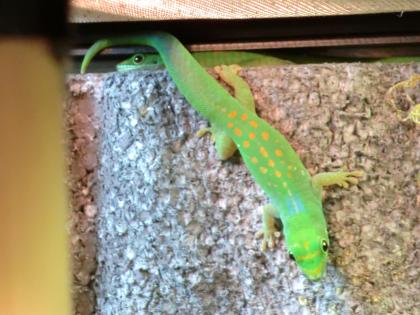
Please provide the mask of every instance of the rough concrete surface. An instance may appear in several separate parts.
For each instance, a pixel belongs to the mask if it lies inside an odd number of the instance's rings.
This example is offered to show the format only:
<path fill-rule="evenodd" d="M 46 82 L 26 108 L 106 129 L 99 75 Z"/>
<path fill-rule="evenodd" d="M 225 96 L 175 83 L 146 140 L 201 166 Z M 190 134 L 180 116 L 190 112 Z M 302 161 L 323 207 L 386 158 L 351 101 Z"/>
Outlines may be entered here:
<path fill-rule="evenodd" d="M 255 184 L 238 155 L 226 162 L 218 161 L 209 136 L 197 138 L 194 133 L 207 124 L 179 93 L 166 71 L 115 73 L 102 75 L 68 76 L 67 114 L 69 125 L 70 170 L 72 193 L 72 232 L 75 306 L 78 314 L 333 314 L 420 314 L 420 236 L 418 183 L 420 146 L 418 127 L 412 122 L 399 122 L 393 108 L 384 101 L 385 92 L 393 84 L 420 72 L 420 64 L 397 65 L 363 64 L 354 63 L 243 69 L 241 74 L 251 85 L 256 101 L 258 114 L 286 136 L 312 174 L 344 168 L 364 170 L 367 174 L 359 184 L 348 189 L 333 187 L 327 190 L 324 206 L 331 239 L 330 262 L 325 278 L 319 282 L 309 282 L 289 259 L 282 240 L 274 252 L 262 253 L 253 234 L 262 226 L 259 208 L 267 202 L 264 192 Z M 412 95 L 419 97 L 419 84 Z"/>

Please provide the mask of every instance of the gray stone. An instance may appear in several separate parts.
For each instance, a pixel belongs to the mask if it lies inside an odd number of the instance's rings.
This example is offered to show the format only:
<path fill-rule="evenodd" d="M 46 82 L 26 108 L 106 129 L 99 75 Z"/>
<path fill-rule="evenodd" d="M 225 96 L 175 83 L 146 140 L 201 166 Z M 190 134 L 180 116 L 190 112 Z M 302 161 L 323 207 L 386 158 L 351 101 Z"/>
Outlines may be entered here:
<path fill-rule="evenodd" d="M 69 76 L 67 107 L 70 132 L 76 134 L 70 141 L 80 138 L 96 144 L 98 163 L 88 163 L 90 169 L 72 181 L 73 206 L 82 187 L 89 187 L 88 196 L 77 202 L 97 205 L 97 215 L 87 217 L 73 215 L 73 234 L 81 234 L 73 248 L 74 259 L 93 254 L 97 260 L 97 268 L 89 287 L 85 282 L 74 285 L 81 293 L 75 296 L 75 304 L 86 303 L 86 292 L 94 288 L 89 298 L 95 303 L 97 314 L 392 314 L 419 314 L 420 273 L 418 173 L 420 148 L 418 129 L 412 122 L 399 122 L 392 107 L 385 103 L 384 94 L 391 85 L 420 71 L 420 64 L 397 65 L 363 64 L 356 63 L 250 68 L 240 72 L 252 88 L 257 104 L 257 113 L 284 134 L 299 155 L 311 174 L 343 168 L 366 170 L 367 176 L 357 185 L 345 190 L 335 186 L 327 190 L 324 206 L 331 242 L 331 260 L 324 280 L 315 283 L 308 281 L 289 259 L 282 240 L 274 252 L 262 253 L 253 235 L 261 226 L 259 207 L 267 202 L 266 196 L 252 179 L 238 155 L 226 162 L 218 161 L 209 136 L 197 138 L 194 133 L 207 124 L 179 93 L 166 71 L 113 73 L 103 75 Z M 90 237 L 97 237 L 94 253 L 83 252 L 84 232 L 76 229 L 85 220 L 90 224 Z M 85 119 L 80 119 L 80 126 L 69 119 L 78 115 L 84 106 L 94 107 L 90 120 L 96 131 L 94 139 Z M 87 165 L 74 148 L 71 152 L 73 170 Z M 93 172 L 93 179 L 85 180 Z"/>

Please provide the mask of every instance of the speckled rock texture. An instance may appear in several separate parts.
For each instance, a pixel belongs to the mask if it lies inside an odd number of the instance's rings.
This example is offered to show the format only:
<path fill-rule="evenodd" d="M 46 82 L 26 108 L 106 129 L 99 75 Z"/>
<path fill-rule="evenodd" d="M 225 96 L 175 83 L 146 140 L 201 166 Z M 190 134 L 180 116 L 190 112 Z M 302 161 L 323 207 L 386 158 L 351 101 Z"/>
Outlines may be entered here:
<path fill-rule="evenodd" d="M 98 155 L 99 139 L 98 135 L 100 123 L 97 110 L 103 96 L 103 82 L 101 74 L 90 77 L 86 76 L 84 81 L 69 79 L 67 86 L 69 92 L 66 101 L 65 119 L 67 128 L 68 164 L 68 184 L 70 192 L 71 209 L 70 224 L 70 241 L 72 254 L 74 314 L 82 315 L 93 314 L 96 306 L 96 295 L 93 287 L 95 274 L 97 269 L 97 215 L 98 211 L 97 202 L 97 191 Z"/>
<path fill-rule="evenodd" d="M 399 122 L 393 108 L 385 102 L 384 95 L 390 86 L 420 71 L 420 64 L 397 65 L 363 64 L 354 63 L 243 69 L 241 74 L 249 83 L 256 99 L 257 113 L 285 135 L 312 174 L 344 168 L 364 170 L 367 174 L 359 184 L 346 189 L 332 187 L 327 190 L 324 205 L 331 240 L 330 263 L 324 280 L 314 283 L 307 280 L 288 257 L 282 240 L 273 252 L 261 253 L 253 234 L 261 227 L 260 207 L 267 202 L 266 197 L 250 176 L 239 155 L 226 162 L 218 161 L 209 136 L 197 138 L 194 133 L 207 124 L 180 94 L 166 71 L 113 73 L 103 75 L 69 76 L 67 110 L 69 116 L 73 157 L 71 173 L 76 172 L 72 190 L 74 212 L 72 230 L 75 282 L 75 303 L 79 314 L 214 314 L 420 314 L 420 199 L 418 183 L 420 149 L 419 128 L 412 122 Z M 91 118 L 93 129 L 84 124 L 84 114 Z M 83 158 L 87 150 L 97 158 Z M 89 258 L 96 255 L 97 269 Z M 420 99 L 420 84 L 414 94 Z"/>

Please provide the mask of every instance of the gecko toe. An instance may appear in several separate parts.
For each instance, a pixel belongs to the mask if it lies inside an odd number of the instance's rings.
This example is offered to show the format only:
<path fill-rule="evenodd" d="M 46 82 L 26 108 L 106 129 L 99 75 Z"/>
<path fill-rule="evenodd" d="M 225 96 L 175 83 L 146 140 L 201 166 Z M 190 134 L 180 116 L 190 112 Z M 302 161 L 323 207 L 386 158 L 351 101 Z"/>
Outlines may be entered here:
<path fill-rule="evenodd" d="M 213 70 L 218 74 L 220 74 L 222 71 L 222 67 L 219 65 L 214 67 L 213 66 Z"/>
<path fill-rule="evenodd" d="M 355 171 L 351 172 L 352 175 L 358 177 L 364 176 L 365 172 L 360 170 Z"/>
<path fill-rule="evenodd" d="M 348 177 L 346 180 L 352 184 L 355 185 L 359 183 L 359 180 L 357 178 L 353 177 Z"/>
<path fill-rule="evenodd" d="M 261 251 L 264 252 L 266 251 L 267 247 L 266 241 L 264 239 L 261 244 Z"/>
<path fill-rule="evenodd" d="M 261 230 L 257 231 L 255 234 L 255 238 L 257 238 L 257 239 L 262 237 L 264 234 L 265 233 Z"/>

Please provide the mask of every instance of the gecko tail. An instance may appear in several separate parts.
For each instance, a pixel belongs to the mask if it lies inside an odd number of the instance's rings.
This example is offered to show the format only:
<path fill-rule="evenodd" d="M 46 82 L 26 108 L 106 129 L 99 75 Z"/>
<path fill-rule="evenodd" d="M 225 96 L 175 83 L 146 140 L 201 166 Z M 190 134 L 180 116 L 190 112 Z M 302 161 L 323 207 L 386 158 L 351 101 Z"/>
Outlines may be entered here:
<path fill-rule="evenodd" d="M 158 50 L 158 48 L 162 46 L 166 49 L 165 44 L 170 45 L 176 40 L 172 35 L 162 32 L 154 31 L 156 32 L 146 32 L 135 35 L 112 38 L 102 39 L 97 41 L 90 47 L 86 53 L 82 62 L 80 71 L 82 74 L 86 72 L 88 66 L 92 60 L 98 53 L 107 48 L 114 46 L 128 45 L 132 45 L 136 46 L 143 45 L 150 46 Z"/>
<path fill-rule="evenodd" d="M 113 41 L 108 39 L 104 39 L 98 41 L 88 49 L 83 59 L 80 70 L 80 73 L 84 74 L 86 71 L 88 66 L 91 62 L 94 57 L 100 52 L 106 48 L 110 47 L 110 46 L 114 45 Z"/>

